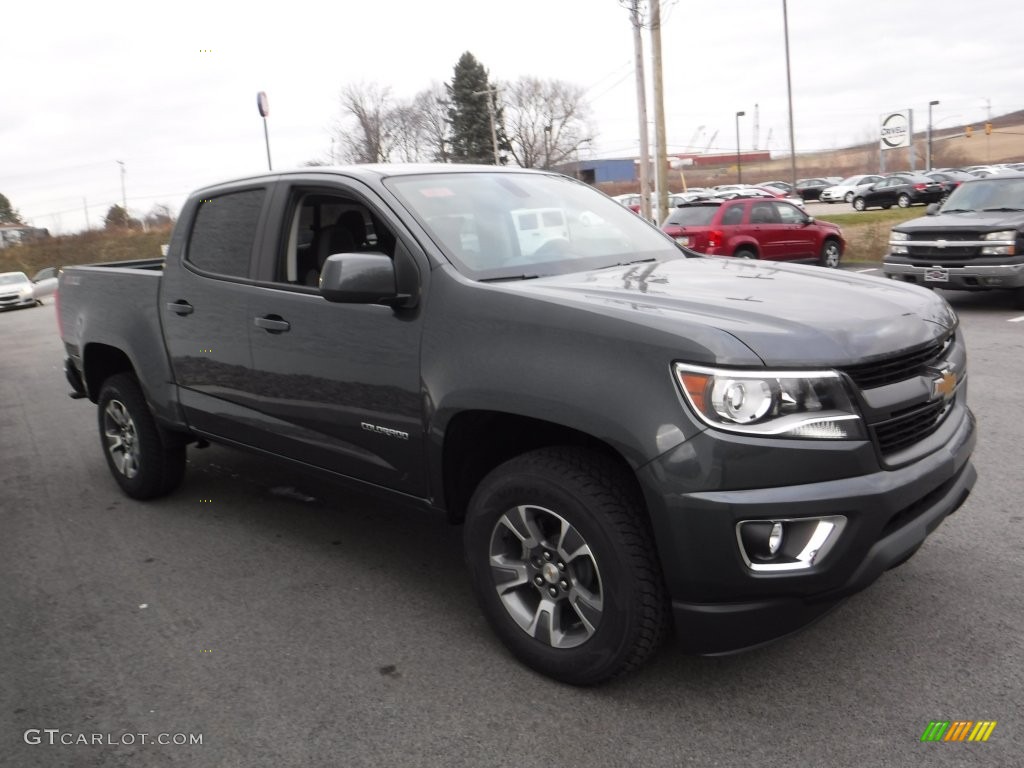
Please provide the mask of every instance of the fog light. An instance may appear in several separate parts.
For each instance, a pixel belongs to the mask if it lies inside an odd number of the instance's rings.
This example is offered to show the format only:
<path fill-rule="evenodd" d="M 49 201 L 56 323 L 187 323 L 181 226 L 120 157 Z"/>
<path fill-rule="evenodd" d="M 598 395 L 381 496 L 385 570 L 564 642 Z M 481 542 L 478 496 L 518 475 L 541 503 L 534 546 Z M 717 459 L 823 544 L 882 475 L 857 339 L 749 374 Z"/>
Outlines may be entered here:
<path fill-rule="evenodd" d="M 768 546 L 770 555 L 774 556 L 778 551 L 782 543 L 783 535 L 783 526 L 781 522 L 775 522 L 772 527 L 770 534 L 769 533 Z"/>
<path fill-rule="evenodd" d="M 751 570 L 761 572 L 774 572 L 806 570 L 821 563 L 841 535 L 846 523 L 845 516 L 774 520 L 747 520 L 736 525 L 737 539 L 744 562 Z"/>

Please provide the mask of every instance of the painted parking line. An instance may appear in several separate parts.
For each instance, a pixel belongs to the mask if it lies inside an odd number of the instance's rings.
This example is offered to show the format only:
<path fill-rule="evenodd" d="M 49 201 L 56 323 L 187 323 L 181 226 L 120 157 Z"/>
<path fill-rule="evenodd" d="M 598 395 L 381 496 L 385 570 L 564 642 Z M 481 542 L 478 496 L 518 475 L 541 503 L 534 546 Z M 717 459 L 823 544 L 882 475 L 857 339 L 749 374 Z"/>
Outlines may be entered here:
<path fill-rule="evenodd" d="M 1024 316 L 1021 316 L 1017 317 L 1008 319 L 1008 322 L 1024 322 Z"/>
<path fill-rule="evenodd" d="M 855 270 L 857 273 L 861 273 L 872 272 L 877 271 L 877 268 L 867 268 L 863 269 L 859 269 Z"/>

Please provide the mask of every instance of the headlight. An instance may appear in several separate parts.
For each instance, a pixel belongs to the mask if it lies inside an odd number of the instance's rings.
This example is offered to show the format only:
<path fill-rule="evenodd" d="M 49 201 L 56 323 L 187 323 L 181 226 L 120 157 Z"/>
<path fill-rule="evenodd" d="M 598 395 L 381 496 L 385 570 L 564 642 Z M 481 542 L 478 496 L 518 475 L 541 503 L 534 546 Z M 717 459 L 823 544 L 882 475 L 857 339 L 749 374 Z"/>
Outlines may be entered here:
<path fill-rule="evenodd" d="M 810 439 L 866 439 L 863 423 L 846 390 L 839 374 L 834 371 L 807 372 L 791 371 L 749 371 L 707 368 L 678 363 L 674 367 L 675 375 L 687 402 L 702 421 L 715 428 L 731 432 L 764 436 Z"/>
<path fill-rule="evenodd" d="M 908 234 L 904 232 L 891 231 L 890 236 L 890 252 L 893 254 L 908 254 L 908 250 L 907 246 L 898 244 L 908 241 L 910 239 Z"/>
<path fill-rule="evenodd" d="M 1013 230 L 1007 230 L 988 233 L 981 239 L 988 241 L 1002 241 L 1000 244 L 981 247 L 981 255 L 1013 255 L 1015 252 L 1015 239 L 1017 233 Z"/>

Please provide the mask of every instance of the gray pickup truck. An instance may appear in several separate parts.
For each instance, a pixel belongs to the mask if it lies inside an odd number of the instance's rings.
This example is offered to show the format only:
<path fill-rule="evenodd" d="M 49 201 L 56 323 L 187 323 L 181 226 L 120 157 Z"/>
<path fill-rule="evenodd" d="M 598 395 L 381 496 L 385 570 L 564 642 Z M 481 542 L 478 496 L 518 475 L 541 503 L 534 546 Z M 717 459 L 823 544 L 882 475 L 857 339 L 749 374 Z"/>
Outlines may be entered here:
<path fill-rule="evenodd" d="M 913 554 L 932 531 L 965 501 L 974 483 L 975 422 L 966 402 L 966 351 L 956 315 L 942 297 L 917 287 L 814 267 L 696 256 L 598 191 L 561 175 L 531 171 L 444 165 L 311 169 L 254 176 L 202 189 L 188 198 L 163 260 L 65 268 L 60 277 L 58 308 L 72 394 L 97 403 L 100 442 L 114 478 L 128 495 L 142 500 L 171 492 L 182 481 L 187 446 L 214 442 L 244 448 L 426 510 L 441 510 L 463 526 L 467 567 L 484 614 L 505 645 L 525 664 L 574 685 L 597 683 L 638 666 L 672 630 L 690 652 L 723 653 L 764 643 L 805 625 Z"/>
<path fill-rule="evenodd" d="M 882 270 L 891 279 L 920 284 L 926 287 L 974 291 L 1007 290 L 1015 292 L 1018 305 L 1024 308 L 1024 173 L 1006 173 L 961 183 L 941 205 L 929 204 L 926 216 L 909 221 L 892 228 L 888 252 Z"/>

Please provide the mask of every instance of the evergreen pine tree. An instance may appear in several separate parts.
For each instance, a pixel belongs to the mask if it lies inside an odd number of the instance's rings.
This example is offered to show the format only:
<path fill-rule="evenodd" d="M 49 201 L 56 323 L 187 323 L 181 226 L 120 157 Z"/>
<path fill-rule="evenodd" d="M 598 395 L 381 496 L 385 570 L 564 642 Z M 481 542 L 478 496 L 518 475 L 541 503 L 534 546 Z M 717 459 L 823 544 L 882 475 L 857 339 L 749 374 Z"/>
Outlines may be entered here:
<path fill-rule="evenodd" d="M 452 82 L 446 84 L 450 105 L 448 111 L 451 134 L 450 160 L 457 163 L 495 164 L 488 99 L 492 100 L 495 106 L 495 121 L 497 132 L 499 151 L 508 147 L 503 126 L 503 114 L 494 87 L 490 82 L 487 70 L 468 50 L 460 58 L 455 67 Z"/>

